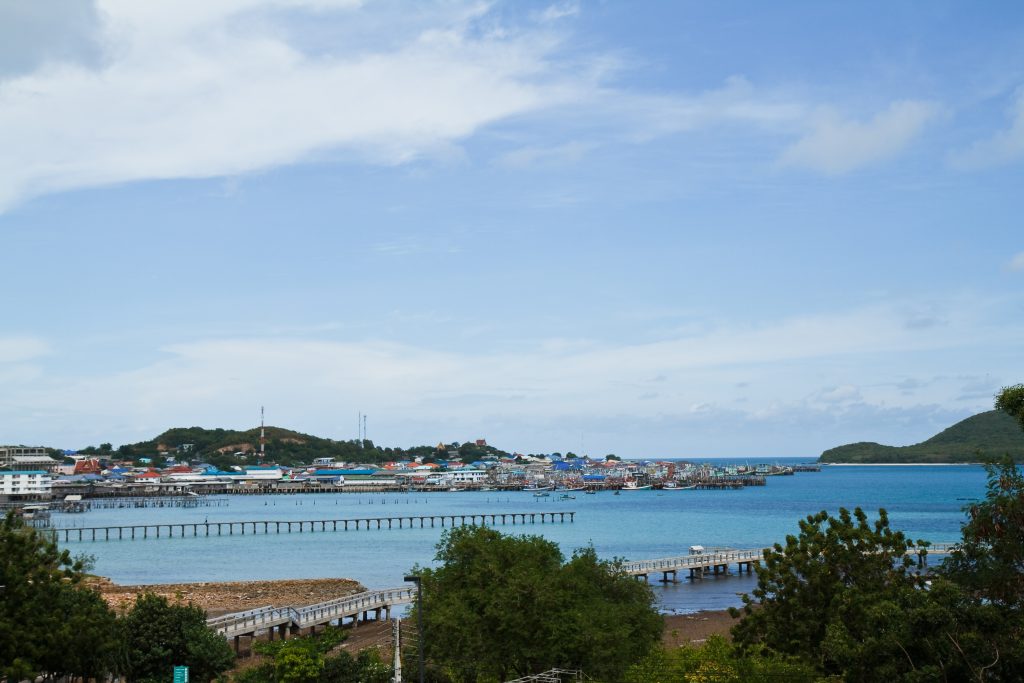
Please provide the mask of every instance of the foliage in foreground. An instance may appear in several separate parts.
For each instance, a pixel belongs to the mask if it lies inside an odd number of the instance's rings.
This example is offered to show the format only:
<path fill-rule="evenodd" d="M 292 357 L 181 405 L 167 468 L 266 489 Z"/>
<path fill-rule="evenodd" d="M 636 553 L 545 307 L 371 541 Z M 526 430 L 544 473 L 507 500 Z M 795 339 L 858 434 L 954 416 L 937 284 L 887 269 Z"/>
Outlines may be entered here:
<path fill-rule="evenodd" d="M 744 619 L 732 630 L 737 644 L 749 654 L 784 655 L 800 659 L 823 675 L 836 675 L 847 681 L 1017 681 L 1024 666 L 1021 571 L 1024 565 L 1024 478 L 1009 458 L 1002 465 L 988 465 L 989 485 L 986 501 L 973 507 L 958 550 L 933 576 L 923 576 L 912 570 L 914 559 L 927 544 L 914 543 L 890 528 L 884 509 L 873 525 L 862 510 L 841 510 L 838 519 L 823 512 L 801 521 L 799 534 L 766 552 L 753 596 L 744 596 Z"/>
<path fill-rule="evenodd" d="M 348 635 L 339 628 L 331 627 L 316 635 L 276 642 L 254 643 L 254 651 L 270 659 L 257 666 L 249 668 L 233 677 L 236 683 L 387 683 L 391 678 L 392 670 L 382 659 L 376 649 L 364 650 L 355 657 L 344 651 L 330 654 Z"/>
<path fill-rule="evenodd" d="M 628 669 L 623 681 L 627 683 L 763 683 L 782 681 L 790 683 L 814 683 L 825 680 L 812 666 L 795 658 L 783 656 L 764 651 L 743 651 L 716 634 L 700 645 L 688 645 L 673 649 L 658 649 Z"/>
<path fill-rule="evenodd" d="M 594 549 L 577 550 L 567 562 L 556 544 L 538 536 L 507 536 L 486 527 L 460 527 L 446 531 L 438 545 L 436 558 L 442 566 L 421 571 L 425 652 L 439 678 L 453 681 L 504 680 L 557 667 L 582 669 L 595 680 L 621 680 L 626 668 L 647 654 L 662 632 L 662 619 L 653 606 L 653 596 L 649 587 L 622 572 L 616 563 L 598 560 Z"/>
<path fill-rule="evenodd" d="M 235 655 L 225 639 L 206 626 L 206 614 L 202 609 L 193 605 L 171 605 L 165 597 L 150 594 L 138 596 L 134 605 L 120 621 L 122 643 L 126 651 L 125 673 L 131 681 L 157 681 L 162 683 L 173 677 L 173 668 L 177 665 L 189 665 L 190 680 L 207 681 L 214 679 L 233 665 Z"/>
<path fill-rule="evenodd" d="M 61 550 L 50 537 L 28 526 L 12 512 L 0 520 L 0 596 L 0 680 L 30 680 L 40 676 L 105 679 L 108 674 L 121 674 L 131 681 L 170 680 L 173 665 L 190 665 L 192 681 L 209 681 L 231 666 L 234 656 L 225 640 L 206 627 L 204 612 L 196 607 L 170 606 L 165 599 L 150 595 L 141 596 L 124 617 L 118 618 L 98 593 L 82 584 L 88 562 Z"/>

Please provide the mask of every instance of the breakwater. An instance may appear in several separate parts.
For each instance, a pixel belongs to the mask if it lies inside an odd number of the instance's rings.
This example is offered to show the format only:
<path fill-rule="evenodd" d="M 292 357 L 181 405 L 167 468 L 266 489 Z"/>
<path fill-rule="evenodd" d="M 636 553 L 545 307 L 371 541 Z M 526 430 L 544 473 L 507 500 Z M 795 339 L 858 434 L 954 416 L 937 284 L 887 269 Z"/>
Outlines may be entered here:
<path fill-rule="evenodd" d="M 164 523 L 94 527 L 51 528 L 47 531 L 58 541 L 98 541 L 221 536 L 241 535 L 328 532 L 356 530 L 448 527 L 465 525 L 548 524 L 574 522 L 575 511 L 558 511 L 554 512 L 511 512 L 435 515 L 421 515 L 343 519 L 301 520 L 261 520 Z"/>

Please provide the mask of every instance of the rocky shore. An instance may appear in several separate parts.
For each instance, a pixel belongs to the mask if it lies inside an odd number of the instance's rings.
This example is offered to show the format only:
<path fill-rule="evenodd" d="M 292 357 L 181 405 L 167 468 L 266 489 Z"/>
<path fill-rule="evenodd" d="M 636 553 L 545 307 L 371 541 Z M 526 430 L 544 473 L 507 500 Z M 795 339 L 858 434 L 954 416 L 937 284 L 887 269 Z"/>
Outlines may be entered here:
<path fill-rule="evenodd" d="M 191 603 L 203 608 L 211 616 L 269 606 L 302 606 L 325 601 L 364 591 L 365 587 L 353 580 L 340 578 L 318 579 L 297 579 L 266 581 L 213 582 L 170 584 L 136 585 L 118 585 L 103 577 L 96 577 L 89 582 L 116 611 L 124 610 L 132 603 L 137 595 L 148 592 L 168 598 L 172 603 L 181 604 Z"/>
<path fill-rule="evenodd" d="M 700 644 L 712 635 L 720 635 L 731 640 L 729 629 L 740 620 L 730 616 L 728 610 L 714 610 L 682 615 L 666 615 L 662 641 L 665 647 L 677 647 L 687 644 Z"/>

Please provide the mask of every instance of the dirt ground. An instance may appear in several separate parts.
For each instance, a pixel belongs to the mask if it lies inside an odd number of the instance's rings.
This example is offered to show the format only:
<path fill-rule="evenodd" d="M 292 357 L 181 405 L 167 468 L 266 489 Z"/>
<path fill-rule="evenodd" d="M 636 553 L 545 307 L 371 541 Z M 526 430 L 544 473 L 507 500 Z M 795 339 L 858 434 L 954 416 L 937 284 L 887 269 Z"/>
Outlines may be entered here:
<path fill-rule="evenodd" d="M 302 606 L 346 596 L 366 590 L 360 583 L 349 579 L 324 579 L 191 583 L 185 584 L 117 585 L 102 577 L 96 577 L 89 582 L 116 611 L 124 610 L 132 603 L 137 595 L 148 592 L 166 597 L 172 602 L 178 604 L 192 603 L 204 609 L 212 617 L 227 613 L 247 610 L 268 606 Z"/>
<path fill-rule="evenodd" d="M 666 615 L 662 640 L 664 647 L 676 647 L 690 643 L 701 643 L 712 635 L 721 635 L 729 639 L 729 630 L 739 620 L 732 618 L 726 610 L 719 611 L 705 611 L 687 615 Z"/>

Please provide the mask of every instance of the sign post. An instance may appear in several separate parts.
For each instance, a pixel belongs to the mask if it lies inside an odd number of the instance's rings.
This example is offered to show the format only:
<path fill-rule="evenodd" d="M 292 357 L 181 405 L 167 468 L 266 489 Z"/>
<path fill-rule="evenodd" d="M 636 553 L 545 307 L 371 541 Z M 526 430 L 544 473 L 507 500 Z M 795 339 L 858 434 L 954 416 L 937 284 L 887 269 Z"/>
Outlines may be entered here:
<path fill-rule="evenodd" d="M 174 669 L 173 683 L 189 683 L 189 670 L 188 666 L 175 666 Z"/>

